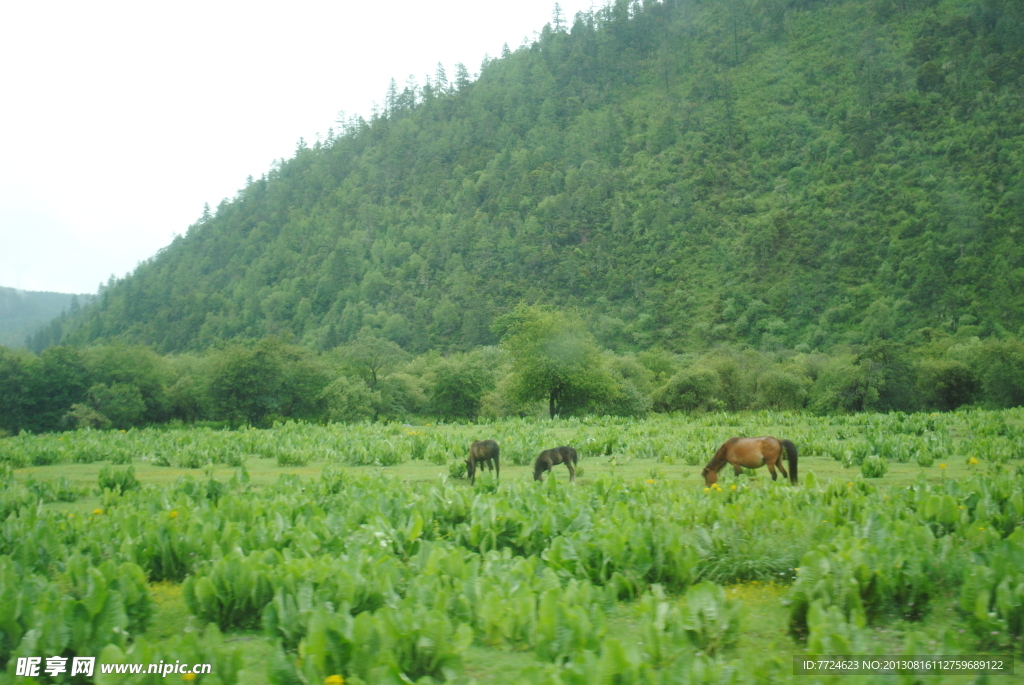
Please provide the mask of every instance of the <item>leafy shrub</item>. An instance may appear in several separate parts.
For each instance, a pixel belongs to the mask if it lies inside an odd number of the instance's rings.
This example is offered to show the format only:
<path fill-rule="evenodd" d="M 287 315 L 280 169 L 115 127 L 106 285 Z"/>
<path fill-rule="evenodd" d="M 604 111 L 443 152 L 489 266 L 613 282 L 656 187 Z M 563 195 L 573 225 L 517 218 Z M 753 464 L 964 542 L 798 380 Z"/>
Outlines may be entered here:
<path fill-rule="evenodd" d="M 849 357 L 837 357 L 830 360 L 818 375 L 809 393 L 808 405 L 813 412 L 820 414 L 828 414 L 846 412 L 857 412 L 870 410 L 879 400 L 879 380 L 870 370 L 870 364 L 858 362 Z"/>
<path fill-rule="evenodd" d="M 974 370 L 962 361 L 942 358 L 944 359 L 923 359 L 919 365 L 919 381 L 928 405 L 942 411 L 951 411 L 963 405 L 972 403 L 980 390 L 980 383 Z"/>
<path fill-rule="evenodd" d="M 719 398 L 722 392 L 722 381 L 717 371 L 703 368 L 692 368 L 679 372 L 670 378 L 665 385 L 657 389 L 652 396 L 652 405 L 654 410 L 660 412 L 714 410 L 723 408 L 724 404 Z"/>
<path fill-rule="evenodd" d="M 88 600 L 90 612 L 99 613 L 95 605 L 97 600 L 89 597 L 104 597 L 109 594 L 116 594 L 119 598 L 115 605 L 118 610 L 123 610 L 127 618 L 126 629 L 131 635 L 140 635 L 145 632 L 153 613 L 154 609 L 149 593 L 146 575 L 138 565 L 128 562 L 118 564 L 110 559 L 94 567 L 86 556 L 76 555 L 68 560 L 64 577 L 70 587 L 70 596 L 83 601 Z M 101 590 L 97 590 L 98 585 L 106 585 Z"/>
<path fill-rule="evenodd" d="M 113 423 L 107 417 L 88 404 L 74 403 L 70 407 L 68 411 L 61 417 L 60 423 L 63 428 L 76 429 L 97 429 L 102 430 L 109 429 Z"/>
<path fill-rule="evenodd" d="M 468 470 L 466 462 L 462 460 L 454 460 L 449 465 L 449 474 L 451 478 L 460 479 L 466 478 Z"/>
<path fill-rule="evenodd" d="M 116 383 L 109 384 L 99 383 L 92 386 L 87 393 L 91 407 L 103 417 L 109 420 L 109 424 L 116 428 L 128 428 L 141 422 L 146 411 L 146 403 L 139 388 L 131 383 Z"/>
<path fill-rule="evenodd" d="M 582 583 L 574 579 L 563 588 L 550 588 L 541 592 L 537 606 L 536 631 L 532 643 L 538 658 L 553 661 L 568 659 L 584 650 L 598 648 L 600 639 L 605 633 L 603 602 L 600 594 L 590 583 Z"/>
<path fill-rule="evenodd" d="M 888 469 L 886 461 L 881 457 L 877 455 L 872 455 L 867 457 L 861 465 L 861 474 L 866 478 L 880 478 L 884 476 Z"/>
<path fill-rule="evenodd" d="M 737 603 L 726 598 L 725 590 L 720 586 L 706 580 L 689 588 L 683 599 L 680 623 L 682 630 L 693 645 L 708 654 L 715 654 L 736 642 L 739 636 L 739 607 Z"/>
<path fill-rule="evenodd" d="M 778 369 L 770 369 L 761 374 L 757 379 L 754 406 L 781 410 L 802 408 L 806 401 L 809 381 L 806 377 Z"/>
<path fill-rule="evenodd" d="M 362 379 L 339 376 L 336 380 L 327 386 L 322 392 L 319 399 L 325 403 L 329 420 L 336 422 L 355 422 L 373 419 L 381 402 L 381 393 L 370 389 Z"/>
<path fill-rule="evenodd" d="M 353 618 L 347 614 L 333 614 L 321 609 L 315 611 L 310 618 L 306 636 L 300 645 L 298 662 L 279 651 L 271 667 L 270 680 L 275 685 L 284 685 L 299 682 L 328 683 L 331 676 L 342 676 L 347 683 L 372 682 L 412 682 L 427 677 L 437 680 L 450 680 L 461 670 L 461 656 L 472 642 L 472 632 L 467 625 L 454 623 L 440 612 L 422 607 L 411 607 L 403 603 L 395 607 L 385 607 L 375 613 L 364 612 Z"/>
<path fill-rule="evenodd" d="M 188 663 L 211 664 L 211 674 L 196 674 L 194 679 L 190 681 L 193 685 L 237 685 L 244 665 L 242 651 L 237 648 L 227 646 L 220 631 L 215 624 L 210 624 L 201 632 L 187 632 L 155 645 L 143 639 L 137 639 L 126 650 L 116 644 L 110 644 L 103 648 L 97 661 L 104 664 L 144 663 L 151 664 L 162 662 L 171 665 L 180 659 L 182 655 L 188 655 Z M 164 673 L 130 675 L 126 674 L 104 674 L 97 672 L 95 682 L 99 685 L 161 685 L 167 681 Z"/>
<path fill-rule="evenodd" d="M 187 578 L 183 587 L 183 595 L 190 611 L 203 621 L 215 623 L 223 630 L 234 628 L 255 628 L 259 626 L 261 614 L 264 608 L 272 599 L 274 594 L 267 567 L 256 558 L 256 551 L 247 559 L 239 549 L 213 564 L 208 574 L 199 577 L 191 576 Z"/>
<path fill-rule="evenodd" d="M 1024 633 L 1024 560 L 1024 529 L 1018 528 L 986 555 L 985 565 L 972 565 L 966 571 L 960 593 L 959 606 L 978 636 L 986 646 L 1004 646 L 1008 635 L 1020 638 Z"/>
<path fill-rule="evenodd" d="M 919 510 L 925 520 L 929 522 L 937 533 L 942 534 L 949 532 L 955 529 L 962 516 L 961 507 L 953 496 L 946 494 L 928 494 L 920 501 Z"/>
<path fill-rule="evenodd" d="M 47 587 L 45 579 L 39 576 L 24 573 L 22 569 L 7 556 L 0 556 L 0 623 L 3 627 L 0 631 L 0 664 L 6 664 L 26 633 L 34 627 L 36 610 Z"/>
<path fill-rule="evenodd" d="M 136 490 L 142 486 L 135 477 L 134 467 L 130 466 L 126 469 L 114 469 L 109 466 L 105 466 L 100 469 L 98 476 L 98 485 L 101 490 L 112 490 L 122 494 L 131 490 Z"/>
<path fill-rule="evenodd" d="M 870 567 L 862 559 L 863 555 L 857 541 L 847 541 L 846 549 L 835 551 L 824 548 L 810 551 L 801 558 L 796 579 L 787 597 L 790 608 L 790 630 L 798 634 L 806 634 L 809 628 L 808 614 L 813 603 L 818 602 L 823 609 L 834 607 L 851 621 L 862 625 L 865 621 L 864 604 L 861 597 L 861 587 L 871 588 L 872 582 Z"/>
<path fill-rule="evenodd" d="M 6 662 L 15 651 L 18 655 L 53 654 L 88 656 L 96 655 L 107 645 L 124 646 L 130 637 L 144 632 L 151 614 L 151 606 L 145 576 L 139 567 L 130 563 L 117 563 L 111 560 L 94 567 L 86 557 L 76 556 L 68 560 L 67 569 L 58 580 L 49 582 L 40 577 L 25 573 L 7 557 L 0 557 L 0 620 L 4 621 L 0 634 L 0 659 Z"/>
<path fill-rule="evenodd" d="M 640 599 L 636 604 L 640 619 L 640 630 L 643 637 L 644 649 L 651 663 L 656 667 L 666 667 L 678 659 L 685 649 L 688 641 L 682 637 L 681 613 L 678 603 L 669 601 L 661 585 L 655 584 Z"/>
<path fill-rule="evenodd" d="M 228 485 L 213 478 L 212 473 L 205 480 L 199 481 L 189 476 L 182 476 L 175 482 L 174 491 L 179 492 L 187 496 L 195 502 L 206 500 L 216 503 L 227 491 Z"/>
<path fill-rule="evenodd" d="M 395 601 L 398 597 L 395 587 L 404 581 L 395 558 L 390 556 L 376 557 L 364 552 L 352 557 L 338 557 L 322 556 L 315 559 L 297 559 L 285 560 L 279 557 L 270 574 L 274 590 L 273 598 L 262 611 L 261 624 L 264 632 L 272 638 L 279 639 L 289 649 L 295 648 L 304 636 L 311 616 L 319 608 L 328 608 L 349 613 L 354 616 L 367 611 L 375 611 L 389 601 Z"/>
<path fill-rule="evenodd" d="M 867 645 L 864 629 L 863 617 L 846 615 L 838 606 L 829 606 L 819 599 L 812 602 L 809 608 L 807 619 L 808 629 L 807 652 L 812 655 L 825 655 L 865 653 Z"/>
<path fill-rule="evenodd" d="M 48 480 L 37 481 L 31 478 L 26 480 L 25 487 L 45 502 L 74 502 L 88 494 L 88 488 L 73 486 L 66 476 L 61 476 L 56 482 Z"/>
<path fill-rule="evenodd" d="M 311 454 L 295 450 L 282 450 L 277 452 L 276 457 L 278 466 L 282 467 L 289 466 L 304 466 L 309 463 Z"/>

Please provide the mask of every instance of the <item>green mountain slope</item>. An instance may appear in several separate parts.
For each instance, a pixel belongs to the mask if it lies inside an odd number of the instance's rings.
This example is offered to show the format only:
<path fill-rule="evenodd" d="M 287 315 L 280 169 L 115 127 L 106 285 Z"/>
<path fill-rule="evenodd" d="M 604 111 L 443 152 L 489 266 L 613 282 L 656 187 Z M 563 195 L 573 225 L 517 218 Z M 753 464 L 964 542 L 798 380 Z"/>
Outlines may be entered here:
<path fill-rule="evenodd" d="M 370 122 L 356 120 L 254 181 L 125 279 L 112 283 L 60 332 L 67 343 L 119 338 L 169 351 L 205 348 L 224 338 L 290 335 L 314 348 L 330 349 L 367 327 L 411 350 L 462 349 L 495 342 L 490 322 L 521 300 L 581 308 L 601 343 L 612 348 L 700 349 L 720 342 L 819 349 L 878 338 L 927 339 L 929 328 L 993 334 L 1019 331 L 1024 323 L 1024 259 L 1019 238 L 1024 203 L 1024 8 L 1012 0 L 727 0 L 683 2 L 616 3 L 542 32 L 537 41 L 486 63 L 475 82 L 461 69 L 451 84 L 441 73 L 433 84 L 390 90 L 384 110 Z M 33 341 L 40 348 L 59 339 L 53 330 Z"/>
<path fill-rule="evenodd" d="M 41 326 L 68 310 L 76 312 L 80 302 L 88 300 L 88 296 L 48 292 L 26 291 L 0 286 L 0 345 L 11 347 L 24 347 L 27 338 Z"/>

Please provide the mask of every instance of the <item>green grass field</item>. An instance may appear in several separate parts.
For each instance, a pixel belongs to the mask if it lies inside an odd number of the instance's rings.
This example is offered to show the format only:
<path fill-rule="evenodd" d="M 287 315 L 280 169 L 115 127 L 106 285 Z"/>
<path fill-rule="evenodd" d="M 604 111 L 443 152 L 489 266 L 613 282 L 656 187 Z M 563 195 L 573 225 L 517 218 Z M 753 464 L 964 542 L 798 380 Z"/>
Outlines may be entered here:
<path fill-rule="evenodd" d="M 472 426 L 296 427 L 241 432 L 236 436 L 279 450 L 274 458 L 245 446 L 204 448 L 201 440 L 226 440 L 226 435 L 84 433 L 6 438 L 0 458 L 13 468 L 5 486 L 3 553 L 21 573 L 51 584 L 60 601 L 85 603 L 91 590 L 76 590 L 73 558 L 134 564 L 144 573 L 150 605 L 144 631 L 114 639 L 127 662 L 148 648 L 163 658 L 196 659 L 182 636 L 197 636 L 212 619 L 224 634 L 215 662 L 225 670 L 212 683 L 300 683 L 344 674 L 347 682 L 573 683 L 578 682 L 918 682 L 911 676 L 793 676 L 792 657 L 808 654 L 1021 654 L 1024 574 L 1001 559 L 1024 559 L 1019 531 L 1023 513 L 1020 415 L 1013 412 L 976 412 L 898 420 L 879 416 L 873 423 L 786 415 L 719 416 L 716 421 L 553 423 Z M 802 450 L 798 488 L 759 469 L 736 476 L 724 469 L 719 489 L 705 490 L 699 471 L 719 439 L 743 432 L 795 437 Z M 500 482 L 479 474 L 476 488 L 450 475 L 458 444 L 493 436 L 507 444 Z M 571 487 L 565 467 L 555 467 L 554 483 L 534 484 L 529 459 L 532 433 L 548 447 L 561 442 L 581 446 L 580 478 Z M 381 619 L 364 640 L 326 596 L 355 598 L 380 591 L 383 604 L 370 602 L 365 614 Z M 355 653 L 385 644 L 393 661 L 363 664 L 321 645 L 325 621 L 336 621 Z M 883 478 L 864 478 L 856 456 L 863 440 L 873 453 L 891 451 Z M 102 473 L 131 466 L 140 487 L 121 493 L 97 490 Z M 243 612 L 237 592 L 248 574 L 265 575 L 270 593 Z M 146 447 L 129 456 L 80 463 L 74 460 L 128 439 Z M 191 453 L 160 450 L 159 441 L 187 444 L 211 458 L 198 469 L 173 464 Z M 1015 682 L 1013 676 L 921 676 L 921 683 Z M 351 571 L 355 589 L 329 589 L 332 563 Z M 718 599 L 686 593 L 708 579 L 725 591 Z M 71 639 L 51 638 L 69 654 L 101 644 Z M 360 554 L 371 554 L 370 573 L 344 566 Z M 271 629 L 263 606 L 275 592 L 278 609 Z M 987 569 L 989 586 L 973 587 L 972 569 Z M 224 588 L 201 596 L 200 584 L 219 577 Z M 5 659 L 30 649 L 9 640 Z M 369 464 L 373 446 L 385 440 L 390 444 Z M 421 459 L 393 458 L 407 447 Z M 69 501 L 53 501 L 60 481 Z M 9 575 L 0 592 L 17 592 Z M 920 457 L 921 449 L 935 449 L 934 459 Z"/>

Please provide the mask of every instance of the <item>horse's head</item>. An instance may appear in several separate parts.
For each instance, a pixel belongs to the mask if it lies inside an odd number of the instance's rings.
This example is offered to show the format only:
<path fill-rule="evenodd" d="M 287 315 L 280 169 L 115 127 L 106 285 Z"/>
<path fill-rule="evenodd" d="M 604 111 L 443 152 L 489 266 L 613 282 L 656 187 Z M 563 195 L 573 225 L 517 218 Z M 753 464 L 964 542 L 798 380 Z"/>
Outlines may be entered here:
<path fill-rule="evenodd" d="M 715 470 L 705 467 L 702 471 L 701 475 L 704 477 L 706 486 L 709 487 L 713 484 L 717 482 L 718 474 Z"/>

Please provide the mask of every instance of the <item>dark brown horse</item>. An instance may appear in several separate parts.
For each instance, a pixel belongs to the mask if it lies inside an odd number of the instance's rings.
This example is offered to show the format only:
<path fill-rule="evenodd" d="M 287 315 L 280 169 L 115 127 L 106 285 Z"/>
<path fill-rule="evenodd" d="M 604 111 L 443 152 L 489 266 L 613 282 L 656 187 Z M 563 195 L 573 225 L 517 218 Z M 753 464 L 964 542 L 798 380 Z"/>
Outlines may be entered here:
<path fill-rule="evenodd" d="M 543 451 L 536 460 L 534 470 L 534 479 L 538 481 L 544 480 L 542 474 L 546 471 L 551 471 L 552 466 L 564 463 L 569 471 L 571 483 L 575 478 L 575 465 L 578 460 L 577 452 L 574 448 L 565 446 L 555 448 Z"/>
<path fill-rule="evenodd" d="M 744 467 L 752 469 L 767 465 L 773 480 L 777 480 L 776 467 L 780 470 L 783 476 L 789 478 L 793 484 L 797 484 L 797 449 L 793 442 L 772 437 L 738 438 L 734 437 L 725 442 L 718 450 L 702 472 L 706 485 L 710 486 L 718 481 L 718 473 L 727 463 L 733 465 L 735 474 L 739 475 Z M 788 475 L 780 460 L 784 450 L 789 463 L 790 470 Z"/>
<path fill-rule="evenodd" d="M 483 441 L 475 441 L 471 444 L 469 456 L 466 461 L 468 474 L 471 484 L 475 484 L 475 475 L 477 463 L 481 464 L 481 472 L 485 466 L 489 469 L 493 468 L 496 478 L 500 477 L 499 453 L 500 451 L 499 444 L 493 440 L 485 440 Z"/>

